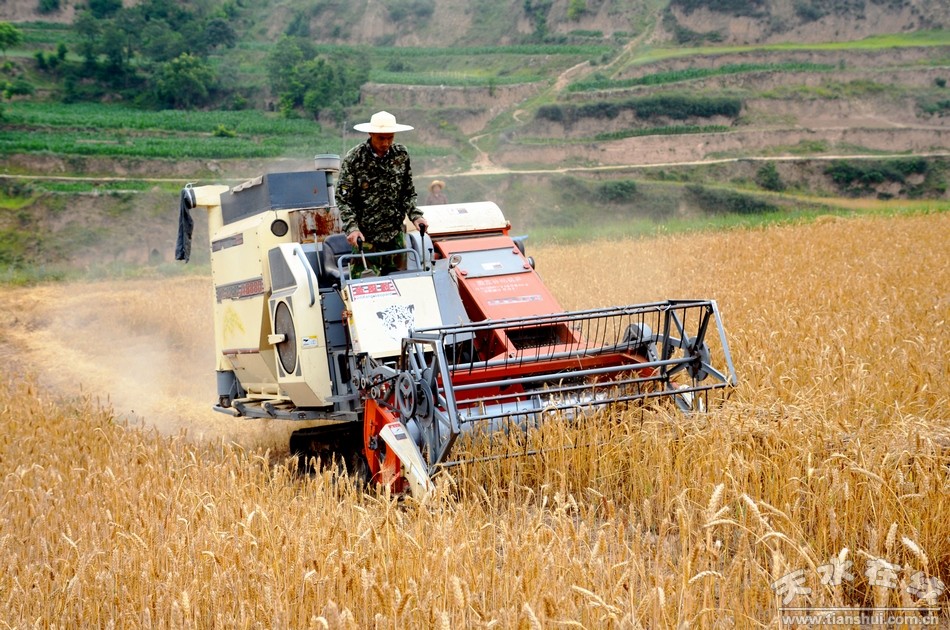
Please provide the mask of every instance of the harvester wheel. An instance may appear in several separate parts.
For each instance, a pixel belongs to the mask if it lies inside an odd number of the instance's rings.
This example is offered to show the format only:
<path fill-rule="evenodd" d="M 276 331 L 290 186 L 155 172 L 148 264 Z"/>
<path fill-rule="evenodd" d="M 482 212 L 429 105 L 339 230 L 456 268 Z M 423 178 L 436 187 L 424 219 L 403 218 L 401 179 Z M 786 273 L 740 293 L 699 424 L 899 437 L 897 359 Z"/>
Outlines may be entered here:
<path fill-rule="evenodd" d="M 420 383 L 418 387 L 416 406 L 416 416 L 417 420 L 425 429 L 431 426 L 434 416 L 434 395 L 431 389 L 424 383 Z"/>
<path fill-rule="evenodd" d="M 415 415 L 417 406 L 416 385 L 410 374 L 404 372 L 399 375 L 396 380 L 395 393 L 395 406 L 403 421 L 406 422 Z"/>
<path fill-rule="evenodd" d="M 621 342 L 633 348 L 633 354 L 639 354 L 649 361 L 657 361 L 658 357 L 654 335 L 649 325 L 644 324 L 632 324 L 627 327 Z"/>

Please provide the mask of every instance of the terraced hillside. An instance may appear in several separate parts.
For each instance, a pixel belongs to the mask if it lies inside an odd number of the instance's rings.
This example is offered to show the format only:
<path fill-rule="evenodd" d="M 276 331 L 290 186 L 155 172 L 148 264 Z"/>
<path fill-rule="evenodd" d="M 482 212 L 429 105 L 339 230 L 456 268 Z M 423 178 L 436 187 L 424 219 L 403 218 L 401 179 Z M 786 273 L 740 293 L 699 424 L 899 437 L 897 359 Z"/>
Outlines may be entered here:
<path fill-rule="evenodd" d="M 476 165 L 505 169 L 670 164 L 727 158 L 834 155 L 916 154 L 943 153 L 950 144 L 946 83 L 950 78 L 950 36 L 920 46 L 907 39 L 904 45 L 879 49 L 874 42 L 843 47 L 708 49 L 693 53 L 658 51 L 659 59 L 622 56 L 604 67 L 584 63 L 568 70 L 561 81 L 500 89 L 429 86 L 368 85 L 363 90 L 367 109 L 388 106 L 429 121 L 428 128 L 447 131 L 442 136 L 426 131 L 432 142 L 449 144 L 452 132 L 468 137 L 481 153 Z"/>

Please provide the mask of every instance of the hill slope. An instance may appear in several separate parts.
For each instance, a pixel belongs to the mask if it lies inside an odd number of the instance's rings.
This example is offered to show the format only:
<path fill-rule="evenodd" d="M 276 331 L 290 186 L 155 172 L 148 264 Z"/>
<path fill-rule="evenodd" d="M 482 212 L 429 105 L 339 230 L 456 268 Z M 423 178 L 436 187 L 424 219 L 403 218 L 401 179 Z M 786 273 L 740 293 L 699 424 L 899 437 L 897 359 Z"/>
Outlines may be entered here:
<path fill-rule="evenodd" d="M 410 148 L 420 191 L 434 178 L 448 179 L 450 200 L 491 199 L 499 202 L 520 230 L 579 231 L 591 214 L 609 218 L 601 228 L 624 234 L 634 220 L 661 221 L 753 208 L 767 213 L 811 203 L 767 196 L 777 193 L 947 199 L 950 129 L 950 30 L 916 31 L 947 26 L 948 5 L 920 0 L 905 3 L 853 0 L 847 11 L 782 0 L 741 3 L 694 0 L 596 0 L 364 1 L 319 0 L 262 5 L 239 1 L 235 27 L 244 36 L 235 49 L 216 51 L 213 59 L 261 110 L 274 102 L 261 61 L 281 34 L 289 32 L 367 53 L 371 80 L 362 87 L 359 103 L 342 113 L 322 112 L 319 120 L 284 120 L 269 112 L 213 112 L 227 118 L 175 113 L 143 126 L 102 123 L 116 112 L 60 108 L 45 118 L 32 103 L 48 95 L 41 91 L 6 105 L 5 137 L 0 137 L 0 158 L 6 173 L 41 178 L 52 176 L 173 180 L 130 185 L 93 179 L 71 194 L 68 183 L 24 185 L 3 180 L 0 201 L 11 210 L 0 215 L 0 262 L 29 267 L 37 261 L 84 265 L 103 260 L 148 261 L 156 249 L 169 256 L 177 188 L 186 182 L 238 181 L 271 170 L 308 169 L 313 153 L 342 152 L 360 139 L 351 125 L 385 108 L 417 128 L 402 139 Z M 8 65 L 18 74 L 33 72 L 30 45 L 50 49 L 46 26 L 23 24 L 32 29 L 23 50 L 12 51 Z M 0 19 L 36 19 L 34 0 L 8 0 L 0 5 Z M 264 118 L 286 124 L 283 136 L 267 130 Z M 164 142 L 166 154 L 134 154 L 137 143 L 157 151 Z M 72 4 L 42 19 L 68 19 Z M 858 41 L 843 40 L 871 33 L 891 33 Z M 836 165 L 838 156 L 866 166 Z M 222 124 L 235 138 L 216 137 Z M 62 243 L 86 244 L 84 254 Z"/>
<path fill-rule="evenodd" d="M 531 38 L 556 37 L 579 33 L 606 37 L 639 35 L 662 19 L 662 27 L 650 35 L 657 40 L 710 41 L 726 44 L 747 44 L 785 42 L 808 43 L 859 39 L 877 34 L 944 29 L 950 26 L 950 6 L 938 0 L 855 0 L 839 3 L 810 0 L 480 0 L 294 0 L 278 3 L 237 3 L 240 17 L 249 36 L 259 39 L 276 37 L 289 31 L 325 43 L 438 47 L 461 45 L 505 45 Z M 70 23 L 80 3 L 62 1 L 58 10 L 41 12 L 37 0 L 6 0 L 0 4 L 0 21 L 24 22 L 39 21 Z M 126 0 L 125 6 L 139 3 Z"/>

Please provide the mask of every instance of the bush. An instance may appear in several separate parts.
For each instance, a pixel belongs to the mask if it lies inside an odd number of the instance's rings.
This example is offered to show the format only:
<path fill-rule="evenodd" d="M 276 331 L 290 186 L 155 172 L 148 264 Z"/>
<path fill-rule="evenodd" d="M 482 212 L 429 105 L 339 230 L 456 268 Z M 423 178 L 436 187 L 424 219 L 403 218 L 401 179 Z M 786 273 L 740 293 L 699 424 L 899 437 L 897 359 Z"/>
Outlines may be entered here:
<path fill-rule="evenodd" d="M 536 115 L 536 119 L 562 123 L 565 122 L 565 108 L 556 104 L 551 105 L 544 105 L 538 108 Z"/>
<path fill-rule="evenodd" d="M 285 35 L 292 37 L 299 37 L 306 38 L 311 36 L 309 17 L 306 13 L 298 11 L 293 17 L 285 30 Z"/>
<path fill-rule="evenodd" d="M 925 99 L 918 102 L 918 104 L 923 113 L 931 115 L 943 116 L 949 114 L 950 114 L 950 99 L 927 100 Z"/>
<path fill-rule="evenodd" d="M 794 10 L 798 18 L 804 22 L 815 22 L 826 16 L 830 12 L 828 8 L 814 2 L 807 2 L 799 0 L 795 3 Z"/>
<path fill-rule="evenodd" d="M 930 166 L 924 158 L 912 158 L 910 159 L 878 160 L 855 162 L 840 160 L 834 162 L 826 168 L 825 172 L 841 190 L 853 194 L 858 194 L 870 192 L 874 186 L 888 182 L 906 184 L 908 176 L 916 174 L 926 176 L 930 170 Z"/>
<path fill-rule="evenodd" d="M 786 187 L 780 176 L 774 163 L 770 162 L 760 168 L 757 172 L 755 178 L 756 183 L 763 189 L 775 192 L 782 192 Z"/>
<path fill-rule="evenodd" d="M 0 229 L 0 265 L 5 266 L 17 267 L 22 264 L 27 254 L 31 240 L 31 237 L 28 232 L 14 229 Z"/>
<path fill-rule="evenodd" d="M 233 138 L 237 136 L 237 132 L 229 128 L 223 124 L 218 124 L 212 133 L 212 136 L 217 137 Z"/>
<path fill-rule="evenodd" d="M 12 81 L 5 82 L 3 89 L 3 93 L 4 97 L 9 99 L 15 96 L 29 95 L 34 94 L 35 90 L 34 86 L 26 80 L 22 78 L 18 78 Z"/>
<path fill-rule="evenodd" d="M 684 95 L 658 95 L 629 102 L 636 111 L 637 118 L 667 117 L 678 120 L 694 117 L 704 117 L 723 116 L 733 118 L 737 117 L 741 111 L 742 105 L 741 99 L 732 97 L 715 97 Z"/>
<path fill-rule="evenodd" d="M 570 0 L 568 5 L 567 16 L 568 20 L 573 21 L 577 21 L 587 10 L 586 0 Z"/>
<path fill-rule="evenodd" d="M 637 194 L 637 187 L 635 182 L 631 180 L 617 180 L 606 182 L 597 186 L 595 194 L 598 201 L 606 203 L 623 203 L 628 202 Z"/>
<path fill-rule="evenodd" d="M 391 19 L 397 23 L 408 18 L 428 19 L 434 11 L 435 7 L 435 0 L 389 0 L 386 3 L 386 8 Z"/>
<path fill-rule="evenodd" d="M 87 5 L 93 16 L 97 19 L 101 19 L 106 18 L 122 10 L 122 0 L 88 0 Z"/>
<path fill-rule="evenodd" d="M 689 14 L 699 9 L 704 8 L 714 12 L 735 16 L 746 16 L 753 17 L 761 15 L 762 10 L 763 0 L 672 0 L 670 5 L 680 8 L 684 13 Z"/>
<path fill-rule="evenodd" d="M 696 184 L 686 185 L 686 196 L 706 213 L 719 215 L 724 214 L 761 214 L 779 211 L 777 206 L 754 196 L 730 190 L 723 190 L 708 188 Z"/>

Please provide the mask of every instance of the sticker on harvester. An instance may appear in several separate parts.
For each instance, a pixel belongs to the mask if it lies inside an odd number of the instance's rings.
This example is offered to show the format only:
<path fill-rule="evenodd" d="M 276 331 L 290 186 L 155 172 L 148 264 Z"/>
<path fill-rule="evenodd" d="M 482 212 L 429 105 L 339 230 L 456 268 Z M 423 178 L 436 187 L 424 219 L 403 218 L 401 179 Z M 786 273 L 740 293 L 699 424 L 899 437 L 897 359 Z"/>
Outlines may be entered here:
<path fill-rule="evenodd" d="M 302 345 L 302 348 L 314 348 L 319 346 L 318 337 L 314 335 L 310 336 L 304 336 L 301 341 Z"/>
<path fill-rule="evenodd" d="M 408 437 L 403 426 L 397 422 L 387 424 L 390 429 L 392 433 L 394 438 L 398 440 L 404 440 Z"/>
<path fill-rule="evenodd" d="M 389 279 L 384 279 L 377 281 L 350 285 L 353 300 L 374 298 L 384 296 L 400 295 L 398 290 L 393 280 Z"/>
<path fill-rule="evenodd" d="M 524 296 L 520 296 L 498 299 L 488 300 L 487 304 L 494 306 L 519 303 L 542 301 L 542 297 L 539 295 L 528 295 Z"/>

